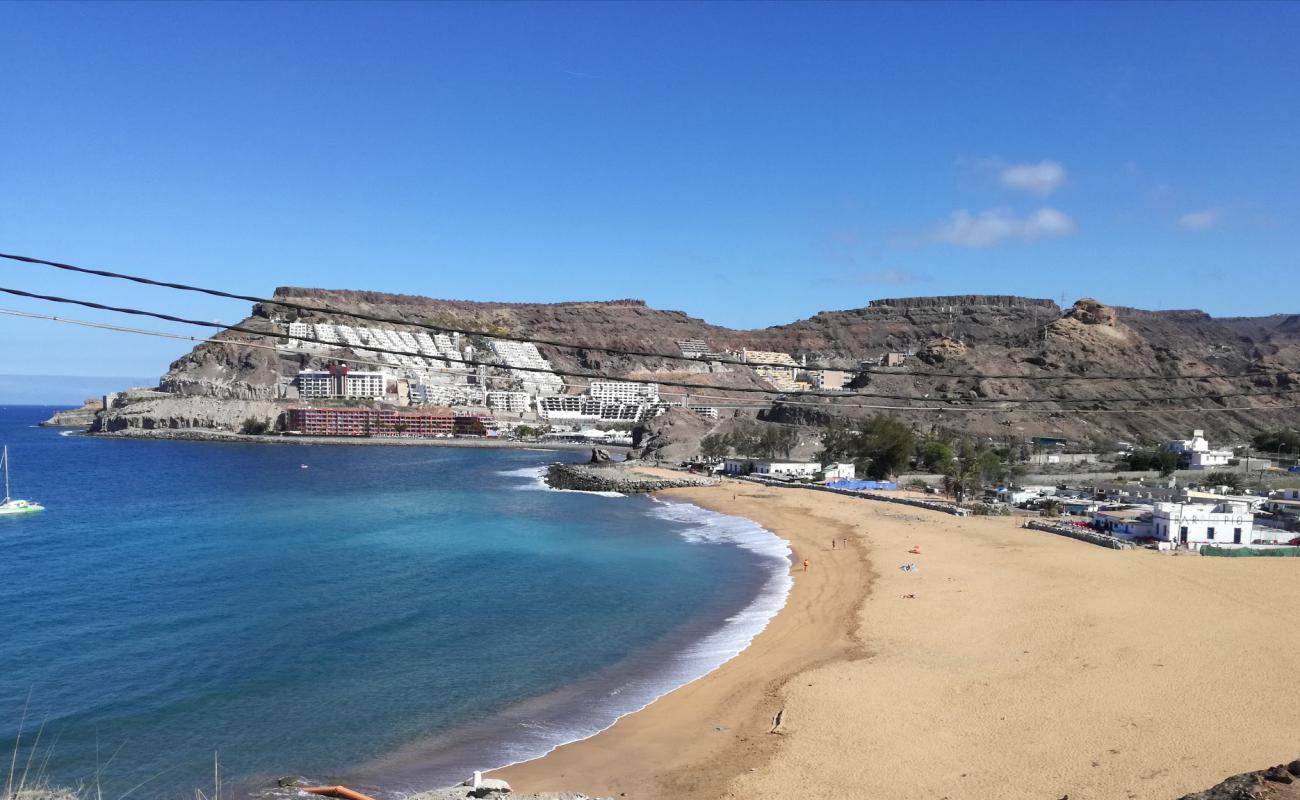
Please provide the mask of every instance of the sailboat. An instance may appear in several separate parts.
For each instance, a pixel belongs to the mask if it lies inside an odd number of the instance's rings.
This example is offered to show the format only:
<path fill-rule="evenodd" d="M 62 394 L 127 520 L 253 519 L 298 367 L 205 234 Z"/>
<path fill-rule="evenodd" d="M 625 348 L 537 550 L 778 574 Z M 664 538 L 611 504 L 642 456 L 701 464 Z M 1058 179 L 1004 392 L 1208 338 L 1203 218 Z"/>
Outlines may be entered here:
<path fill-rule="evenodd" d="M 9 515 L 33 513 L 45 510 L 43 506 L 32 501 L 11 498 L 9 480 L 9 459 L 6 445 L 0 458 L 0 466 L 3 470 L 4 482 L 4 495 L 3 502 L 0 502 L 0 515 Z"/>

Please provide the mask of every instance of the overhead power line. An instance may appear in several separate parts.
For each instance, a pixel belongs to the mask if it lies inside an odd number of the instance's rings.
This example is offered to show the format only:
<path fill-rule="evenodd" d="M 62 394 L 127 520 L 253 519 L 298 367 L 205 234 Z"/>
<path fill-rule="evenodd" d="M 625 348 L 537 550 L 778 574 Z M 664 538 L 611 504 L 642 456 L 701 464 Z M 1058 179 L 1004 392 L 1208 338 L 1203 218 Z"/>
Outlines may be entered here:
<path fill-rule="evenodd" d="M 152 318 L 213 329 L 237 332 L 259 337 L 292 339 L 337 348 L 337 344 L 314 337 L 267 332 L 238 325 L 227 326 L 220 323 L 190 319 L 160 312 L 102 304 L 96 302 L 35 293 L 0 286 L 0 292 L 16 296 Z M 1029 398 L 966 398 L 959 402 L 976 403 L 1022 404 L 1044 404 L 1065 405 L 1128 402 L 1144 403 L 1219 400 L 1231 397 L 1276 396 L 1300 394 L 1300 389 L 1278 389 L 1254 392 L 1228 392 L 1153 398 L 1149 397 Z M 751 387 L 733 387 L 711 384 L 655 379 L 657 384 L 689 389 L 711 389 L 730 392 L 776 396 L 779 403 L 784 396 L 819 397 L 840 400 L 859 398 L 937 403 L 946 399 L 877 393 L 816 391 L 785 392 Z M 441 357 L 440 360 L 474 366 L 499 368 L 577 378 L 619 381 L 626 380 L 625 376 L 596 372 L 578 372 L 550 367 L 534 367 L 505 365 L 474 359 Z M 425 353 L 375 346 L 358 347 L 363 352 L 379 353 L 426 358 Z M 248 343 L 213 340 L 222 343 L 243 345 Z M 935 407 L 919 406 L 916 411 Z"/>
<path fill-rule="evenodd" d="M 698 363 L 700 359 L 678 354 L 585 344 L 454 327 L 361 312 L 242 294 L 216 289 L 154 279 L 142 276 L 85 267 L 22 255 L 0 253 L 0 258 L 72 272 L 207 295 L 221 298 L 282 307 L 300 311 L 349 317 L 380 323 L 414 327 L 442 333 L 458 333 L 464 335 L 482 335 L 504 340 L 546 345 L 559 348 L 602 352 L 618 355 Z M 1288 370 L 1257 369 L 1236 373 L 1210 373 L 1191 375 L 1115 374 L 1075 375 L 1046 375 L 992 374 L 928 371 L 890 372 L 867 369 L 867 374 L 938 378 L 1019 380 L 1028 381 L 1162 381 L 1227 379 L 1296 373 Z M 718 357 L 707 361 L 751 367 L 760 366 L 741 359 Z M 832 369 L 815 366 L 810 369 Z"/>

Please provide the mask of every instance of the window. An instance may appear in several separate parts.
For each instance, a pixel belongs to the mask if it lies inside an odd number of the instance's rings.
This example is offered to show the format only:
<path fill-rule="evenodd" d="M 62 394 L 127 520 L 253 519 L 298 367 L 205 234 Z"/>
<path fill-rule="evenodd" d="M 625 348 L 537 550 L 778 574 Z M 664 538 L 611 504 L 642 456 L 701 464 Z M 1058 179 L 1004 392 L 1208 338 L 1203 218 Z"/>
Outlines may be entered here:
<path fill-rule="evenodd" d="M 1207 527 L 1207 540 L 1214 540 L 1215 536 L 1215 527 Z"/>
<path fill-rule="evenodd" d="M 1240 544 L 1241 540 L 1242 532 L 1240 527 L 1234 529 L 1234 536 L 1233 540 L 1234 544 Z"/>

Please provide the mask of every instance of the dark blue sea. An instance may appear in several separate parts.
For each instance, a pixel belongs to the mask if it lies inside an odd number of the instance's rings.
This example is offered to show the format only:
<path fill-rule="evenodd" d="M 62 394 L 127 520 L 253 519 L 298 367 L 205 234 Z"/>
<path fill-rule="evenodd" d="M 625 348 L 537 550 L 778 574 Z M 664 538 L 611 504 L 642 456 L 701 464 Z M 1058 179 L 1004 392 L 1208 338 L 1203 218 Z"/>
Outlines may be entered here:
<path fill-rule="evenodd" d="M 786 544 L 755 524 L 676 502 L 547 490 L 537 480 L 538 468 L 576 453 L 399 446 L 311 446 L 104 440 L 36 427 L 54 408 L 0 406 L 0 441 L 10 447 L 14 496 L 44 503 L 44 514 L 0 519 L 0 751 L 8 763 L 20 731 L 17 765 L 54 782 L 99 786 L 105 799 L 212 796 L 214 761 L 219 762 L 223 793 L 255 793 L 282 775 L 299 775 L 392 796 L 456 783 L 470 774 L 537 756 L 562 743 L 589 736 L 675 687 L 702 675 L 741 650 L 783 603 L 789 584 Z"/>

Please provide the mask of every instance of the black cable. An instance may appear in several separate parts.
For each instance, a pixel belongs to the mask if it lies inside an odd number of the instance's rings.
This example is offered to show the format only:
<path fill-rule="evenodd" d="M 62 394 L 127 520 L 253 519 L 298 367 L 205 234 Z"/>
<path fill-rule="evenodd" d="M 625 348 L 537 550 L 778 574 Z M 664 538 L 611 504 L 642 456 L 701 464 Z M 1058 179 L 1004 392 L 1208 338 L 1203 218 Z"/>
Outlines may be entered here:
<path fill-rule="evenodd" d="M 178 323 L 237 332 L 259 337 L 282 338 L 321 344 L 339 349 L 338 344 L 317 338 L 267 332 L 236 325 L 229 326 L 202 320 L 196 320 L 158 312 L 108 305 L 90 301 L 34 293 L 0 286 L 0 292 L 11 295 L 132 315 L 149 317 Z M 955 401 L 967 403 L 1073 404 L 1199 400 L 1220 400 L 1231 397 L 1276 396 L 1300 393 L 1300 389 L 1254 392 L 1230 392 L 1154 398 L 1140 397 L 1043 398 L 1039 399 L 991 398 L 971 398 Z M 771 395 L 781 396 L 818 397 L 837 399 L 861 398 L 915 401 L 928 401 L 925 397 L 857 392 L 802 391 L 786 392 L 748 387 L 730 387 L 713 384 L 699 384 L 667 380 L 654 380 L 656 384 L 692 389 L 710 389 L 732 392 Z M 439 360 L 464 364 L 587 379 L 625 381 L 626 377 L 605 373 L 577 372 L 551 368 L 504 365 L 473 359 L 457 359 L 439 356 Z M 425 358 L 430 357 L 423 353 L 368 345 L 355 347 L 362 351 Z"/>
<path fill-rule="evenodd" d="M 354 311 L 347 311 L 231 292 L 104 270 L 95 269 L 21 255 L 0 253 L 0 258 L 68 271 L 148 285 L 267 305 L 275 305 L 300 311 L 350 317 L 374 322 L 420 328 L 441 333 L 458 333 L 464 335 L 485 335 L 508 341 L 547 345 L 559 348 L 599 351 L 612 354 L 699 363 L 702 359 L 682 355 L 577 344 L 559 341 L 449 327 Z M 1225 379 L 1296 373 L 1289 370 L 1259 370 L 1233 374 L 1213 373 L 1198 375 L 1030 375 L 933 372 L 889 372 L 866 370 L 866 374 L 950 378 L 1065 381 L 1095 380 L 1164 381 Z M 706 361 L 752 367 L 759 365 L 733 358 L 711 358 Z M 811 369 L 831 369 L 824 367 L 811 367 Z"/>

